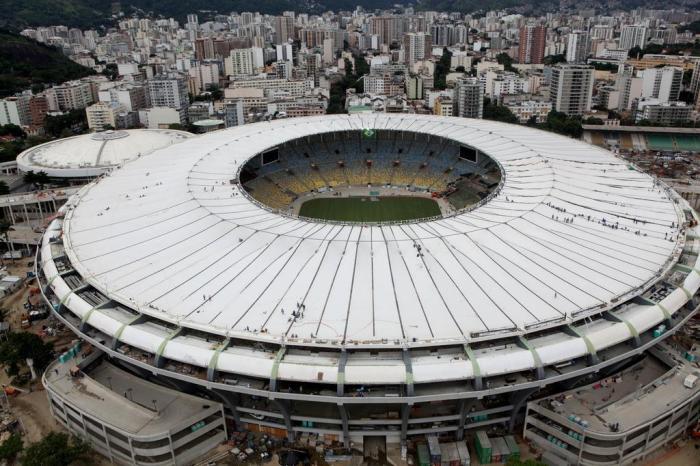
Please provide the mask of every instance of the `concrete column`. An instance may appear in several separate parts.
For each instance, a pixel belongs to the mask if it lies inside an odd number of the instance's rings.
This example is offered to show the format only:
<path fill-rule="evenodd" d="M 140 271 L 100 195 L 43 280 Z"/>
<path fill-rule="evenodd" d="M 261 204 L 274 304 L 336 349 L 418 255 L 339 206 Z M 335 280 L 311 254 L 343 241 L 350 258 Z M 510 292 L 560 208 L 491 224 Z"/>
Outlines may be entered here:
<path fill-rule="evenodd" d="M 172 436 L 169 432 L 168 438 L 170 449 L 171 454 L 173 462 L 173 464 L 177 464 L 175 452 L 173 446 Z"/>
<path fill-rule="evenodd" d="M 586 436 L 586 432 L 585 429 L 582 435 L 581 442 L 578 455 L 577 465 L 580 465 L 582 460 L 582 454 L 584 449 Z"/>
<path fill-rule="evenodd" d="M 344 445 L 347 449 L 350 447 L 349 424 L 349 418 L 346 410 L 343 404 L 338 404 L 338 409 L 341 417 L 342 423 L 343 439 Z"/>
<path fill-rule="evenodd" d="M 238 394 L 230 392 L 225 392 L 214 389 L 211 389 L 211 392 L 218 396 L 226 408 L 230 410 L 233 417 L 234 421 L 237 425 L 240 425 L 240 414 L 237 408 L 239 403 Z"/>
<path fill-rule="evenodd" d="M 456 433 L 456 440 L 463 440 L 464 436 L 464 427 L 466 422 L 467 410 L 466 404 L 467 404 L 465 399 L 459 399 L 458 402 L 458 408 L 457 408 L 459 415 L 458 425 Z"/>
<path fill-rule="evenodd" d="M 405 443 L 407 438 L 407 431 L 409 415 L 410 408 L 410 404 L 402 404 L 401 409 L 401 444 Z"/>
<path fill-rule="evenodd" d="M 509 432 L 513 433 L 520 409 L 526 404 L 527 400 L 531 395 L 540 389 L 536 387 L 534 388 L 528 389 L 513 393 L 510 398 L 513 406 L 511 417 L 508 424 Z"/>
<path fill-rule="evenodd" d="M 289 411 L 284 400 L 272 399 L 273 404 L 278 408 L 283 416 L 285 424 L 287 431 L 287 437 L 290 442 L 294 442 L 295 438 L 294 430 L 293 425 Z"/>
<path fill-rule="evenodd" d="M 114 458 L 112 452 L 112 448 L 110 444 L 110 438 L 109 434 L 108 434 L 105 426 L 104 423 L 101 424 L 102 428 L 103 434 L 106 440 L 107 451 L 108 451 L 110 461 L 114 464 Z"/>

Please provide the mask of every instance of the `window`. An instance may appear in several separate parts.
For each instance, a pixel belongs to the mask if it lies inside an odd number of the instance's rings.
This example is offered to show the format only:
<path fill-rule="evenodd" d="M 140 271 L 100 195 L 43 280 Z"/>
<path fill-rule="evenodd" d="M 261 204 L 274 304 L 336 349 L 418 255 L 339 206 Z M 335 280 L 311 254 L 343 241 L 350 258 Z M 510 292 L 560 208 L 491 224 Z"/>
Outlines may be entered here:
<path fill-rule="evenodd" d="M 460 151 L 459 158 L 463 160 L 469 161 L 475 163 L 477 162 L 477 153 L 475 149 L 465 146 L 460 146 Z"/>

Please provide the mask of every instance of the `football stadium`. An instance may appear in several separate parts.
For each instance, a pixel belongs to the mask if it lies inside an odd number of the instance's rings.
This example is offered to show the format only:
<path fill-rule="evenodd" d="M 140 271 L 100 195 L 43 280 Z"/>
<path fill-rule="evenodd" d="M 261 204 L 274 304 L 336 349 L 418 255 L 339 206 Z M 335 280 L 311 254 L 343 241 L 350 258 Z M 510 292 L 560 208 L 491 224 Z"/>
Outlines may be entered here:
<path fill-rule="evenodd" d="M 77 192 L 48 225 L 35 263 L 43 294 L 61 320 L 111 364 L 110 389 L 120 375 L 140 380 L 144 390 L 174 389 L 185 408 L 200 401 L 208 409 L 221 403 L 222 424 L 213 411 L 206 411 L 201 430 L 175 434 L 162 415 L 148 424 L 170 433 L 161 437 L 119 424 L 92 398 L 64 388 L 58 367 L 44 375 L 54 415 L 69 427 L 83 418 L 103 428 L 96 435 L 112 458 L 156 464 L 225 437 L 231 426 L 288 438 L 311 433 L 348 445 L 379 436 L 394 444 L 429 434 L 444 434 L 459 439 L 475 429 L 498 424 L 512 430 L 523 418 L 527 402 L 600 380 L 648 357 L 649 350 L 681 327 L 697 311 L 700 274 L 697 214 L 670 188 L 603 149 L 548 132 L 484 120 L 404 114 L 362 114 L 274 120 L 205 134 L 158 150 L 117 167 Z M 591 462 L 605 464 L 609 457 L 587 453 Z M 159 395 L 148 395 L 143 405 L 155 405 Z M 180 424 L 188 408 L 171 416 Z"/>

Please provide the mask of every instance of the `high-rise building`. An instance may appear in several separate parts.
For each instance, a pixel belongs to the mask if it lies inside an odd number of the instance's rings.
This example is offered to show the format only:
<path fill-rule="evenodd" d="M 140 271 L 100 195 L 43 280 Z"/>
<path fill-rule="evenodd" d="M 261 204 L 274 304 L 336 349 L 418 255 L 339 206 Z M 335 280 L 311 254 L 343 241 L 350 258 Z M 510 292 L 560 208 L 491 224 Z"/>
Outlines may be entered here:
<path fill-rule="evenodd" d="M 116 85 L 110 81 L 109 87 L 105 86 L 99 90 L 98 94 L 99 102 L 118 103 L 124 106 L 127 111 L 136 111 L 148 107 L 148 97 L 146 88 L 144 85 L 132 83 L 125 83 Z"/>
<path fill-rule="evenodd" d="M 15 96 L 10 97 L 0 100 L 0 125 L 13 124 L 19 126 L 29 125 L 31 122 L 31 117 L 29 109 L 30 95 L 19 94 Z"/>
<path fill-rule="evenodd" d="M 590 41 L 588 32 L 584 31 L 574 31 L 568 35 L 566 55 L 566 61 L 569 63 L 584 63 L 589 53 Z"/>
<path fill-rule="evenodd" d="M 643 79 L 639 77 L 634 76 L 633 70 L 619 71 L 616 78 L 615 88 L 620 92 L 618 103 L 618 111 L 630 110 L 635 100 L 641 98 L 642 92 Z"/>
<path fill-rule="evenodd" d="M 543 63 L 546 39 L 546 28 L 543 26 L 527 25 L 520 28 L 518 58 L 519 63 L 524 64 L 539 64 Z"/>
<path fill-rule="evenodd" d="M 459 44 L 467 44 L 468 41 L 469 29 L 466 25 L 462 24 L 457 24 L 454 29 L 454 43 Z"/>
<path fill-rule="evenodd" d="M 642 97 L 658 99 L 662 103 L 674 101 L 678 100 L 682 85 L 683 73 L 683 68 L 666 66 L 662 68 L 652 68 L 646 69 L 641 72 L 641 76 L 643 81 L 642 93 Z"/>
<path fill-rule="evenodd" d="M 206 91 L 219 84 L 219 63 L 215 61 L 198 64 L 190 68 L 188 72 L 193 82 L 194 91 L 198 93 Z"/>
<path fill-rule="evenodd" d="M 50 110 L 54 111 L 58 110 L 63 111 L 67 111 L 73 109 L 83 109 L 95 101 L 90 83 L 81 81 L 64 82 L 59 86 L 55 86 L 45 91 L 45 94 L 49 100 L 49 106 Z"/>
<path fill-rule="evenodd" d="M 225 72 L 227 76 L 252 76 L 255 72 L 253 53 L 253 49 L 247 48 L 249 49 L 237 49 L 231 50 L 229 57 L 226 58 L 224 64 Z"/>
<path fill-rule="evenodd" d="M 314 86 L 318 87 L 320 83 L 321 58 L 319 54 L 315 53 L 313 54 L 304 54 L 303 64 L 301 63 L 299 65 L 305 67 L 306 77 L 314 79 Z"/>
<path fill-rule="evenodd" d="M 292 43 L 287 42 L 285 43 L 276 45 L 276 57 L 277 61 L 294 61 L 294 48 Z"/>
<path fill-rule="evenodd" d="M 411 66 L 416 62 L 425 60 L 430 56 L 432 45 L 431 35 L 420 32 L 421 33 L 410 33 L 404 34 L 403 39 L 404 57 L 405 63 Z"/>
<path fill-rule="evenodd" d="M 370 34 L 378 35 L 379 45 L 389 45 L 393 42 L 398 42 L 406 30 L 406 17 L 402 16 L 378 16 L 370 18 Z"/>
<path fill-rule="evenodd" d="M 423 98 L 423 81 L 421 77 L 416 75 L 411 75 L 405 79 L 406 92 L 408 100 L 415 100 Z"/>
<path fill-rule="evenodd" d="M 117 122 L 119 113 L 124 113 L 127 111 L 125 107 L 119 103 L 105 102 L 99 102 L 90 106 L 85 109 L 88 126 L 92 131 L 102 131 L 106 129 L 116 129 L 118 126 Z"/>
<path fill-rule="evenodd" d="M 458 78 L 454 91 L 453 108 L 454 106 L 454 115 L 459 117 L 474 118 L 483 118 L 483 87 L 477 78 L 471 77 Z"/>
<path fill-rule="evenodd" d="M 30 121 L 30 125 L 35 128 L 38 128 L 43 126 L 46 116 L 48 112 L 48 101 L 44 95 L 35 95 L 30 98 L 29 103 Z"/>
<path fill-rule="evenodd" d="M 199 29 L 198 16 L 195 14 L 187 14 L 187 21 L 186 28 L 188 32 L 189 39 L 194 41 L 197 36 L 198 30 Z"/>
<path fill-rule="evenodd" d="M 329 65 L 333 63 L 335 57 L 334 55 L 333 38 L 325 38 L 323 41 L 323 64 Z"/>
<path fill-rule="evenodd" d="M 589 111 L 591 107 L 591 102 L 594 80 L 593 76 L 594 68 L 587 65 L 565 64 L 560 64 L 553 67 L 550 82 L 550 100 L 553 104 L 554 110 L 570 115 L 581 115 Z"/>
<path fill-rule="evenodd" d="M 619 49 L 628 50 L 636 46 L 637 47 L 644 48 L 650 36 L 650 31 L 647 26 L 639 25 L 629 25 L 625 26 L 622 26 L 619 44 Z"/>
<path fill-rule="evenodd" d="M 214 41 L 210 38 L 199 38 L 195 40 L 195 59 L 200 60 L 215 59 L 215 54 Z"/>
<path fill-rule="evenodd" d="M 290 40 L 295 38 L 294 31 L 294 18 L 289 16 L 275 16 L 274 19 L 275 41 L 276 44 L 283 44 Z"/>
<path fill-rule="evenodd" d="M 590 35 L 592 40 L 609 40 L 613 39 L 614 35 L 614 29 L 612 26 L 604 25 L 596 25 L 592 27 Z"/>
<path fill-rule="evenodd" d="M 183 110 L 186 117 L 186 110 L 189 104 L 188 88 L 186 79 L 182 76 L 175 74 L 160 74 L 148 80 L 148 87 L 151 107 L 165 107 L 178 110 Z"/>
<path fill-rule="evenodd" d="M 451 24 L 433 24 L 430 29 L 433 43 L 438 46 L 442 46 L 444 47 L 453 45 L 455 43 L 454 36 L 454 26 Z"/>

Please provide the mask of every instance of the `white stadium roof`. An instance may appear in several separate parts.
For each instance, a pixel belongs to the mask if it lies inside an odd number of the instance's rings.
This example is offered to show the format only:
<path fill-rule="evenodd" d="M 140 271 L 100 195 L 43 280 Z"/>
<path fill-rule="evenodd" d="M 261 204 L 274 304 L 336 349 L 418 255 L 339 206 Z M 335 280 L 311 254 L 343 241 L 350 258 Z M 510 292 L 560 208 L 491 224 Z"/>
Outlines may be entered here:
<path fill-rule="evenodd" d="M 107 131 L 82 135 L 51 141 L 31 148 L 21 153 L 17 158 L 18 168 L 24 172 L 34 171 L 38 172 L 43 171 L 52 177 L 66 177 L 71 178 L 94 177 L 101 175 L 114 167 L 154 151 L 182 141 L 195 135 L 184 131 L 152 129 L 133 129 L 130 130 Z"/>
<path fill-rule="evenodd" d="M 63 223 L 63 245 L 72 265 L 84 280 L 111 298 L 142 313 L 179 325 L 224 335 L 278 341 L 294 335 L 322 342 L 397 340 L 409 343 L 456 343 L 490 332 L 503 335 L 534 327 L 560 324 L 608 309 L 642 292 L 678 261 L 685 236 L 678 233 L 684 215 L 664 187 L 603 149 L 550 133 L 483 120 L 413 115 L 369 114 L 279 120 L 215 132 L 139 158 L 85 188 L 71 201 Z M 275 212 L 250 199 L 238 183 L 230 183 L 242 165 L 257 153 L 287 141 L 318 133 L 368 128 L 402 130 L 437 135 L 470 145 L 497 160 L 505 173 L 501 190 L 484 205 L 442 219 L 370 226 L 306 221 Z M 289 319 L 299 302 L 305 305 L 303 319 Z M 663 316 L 654 306 L 657 322 Z"/>

